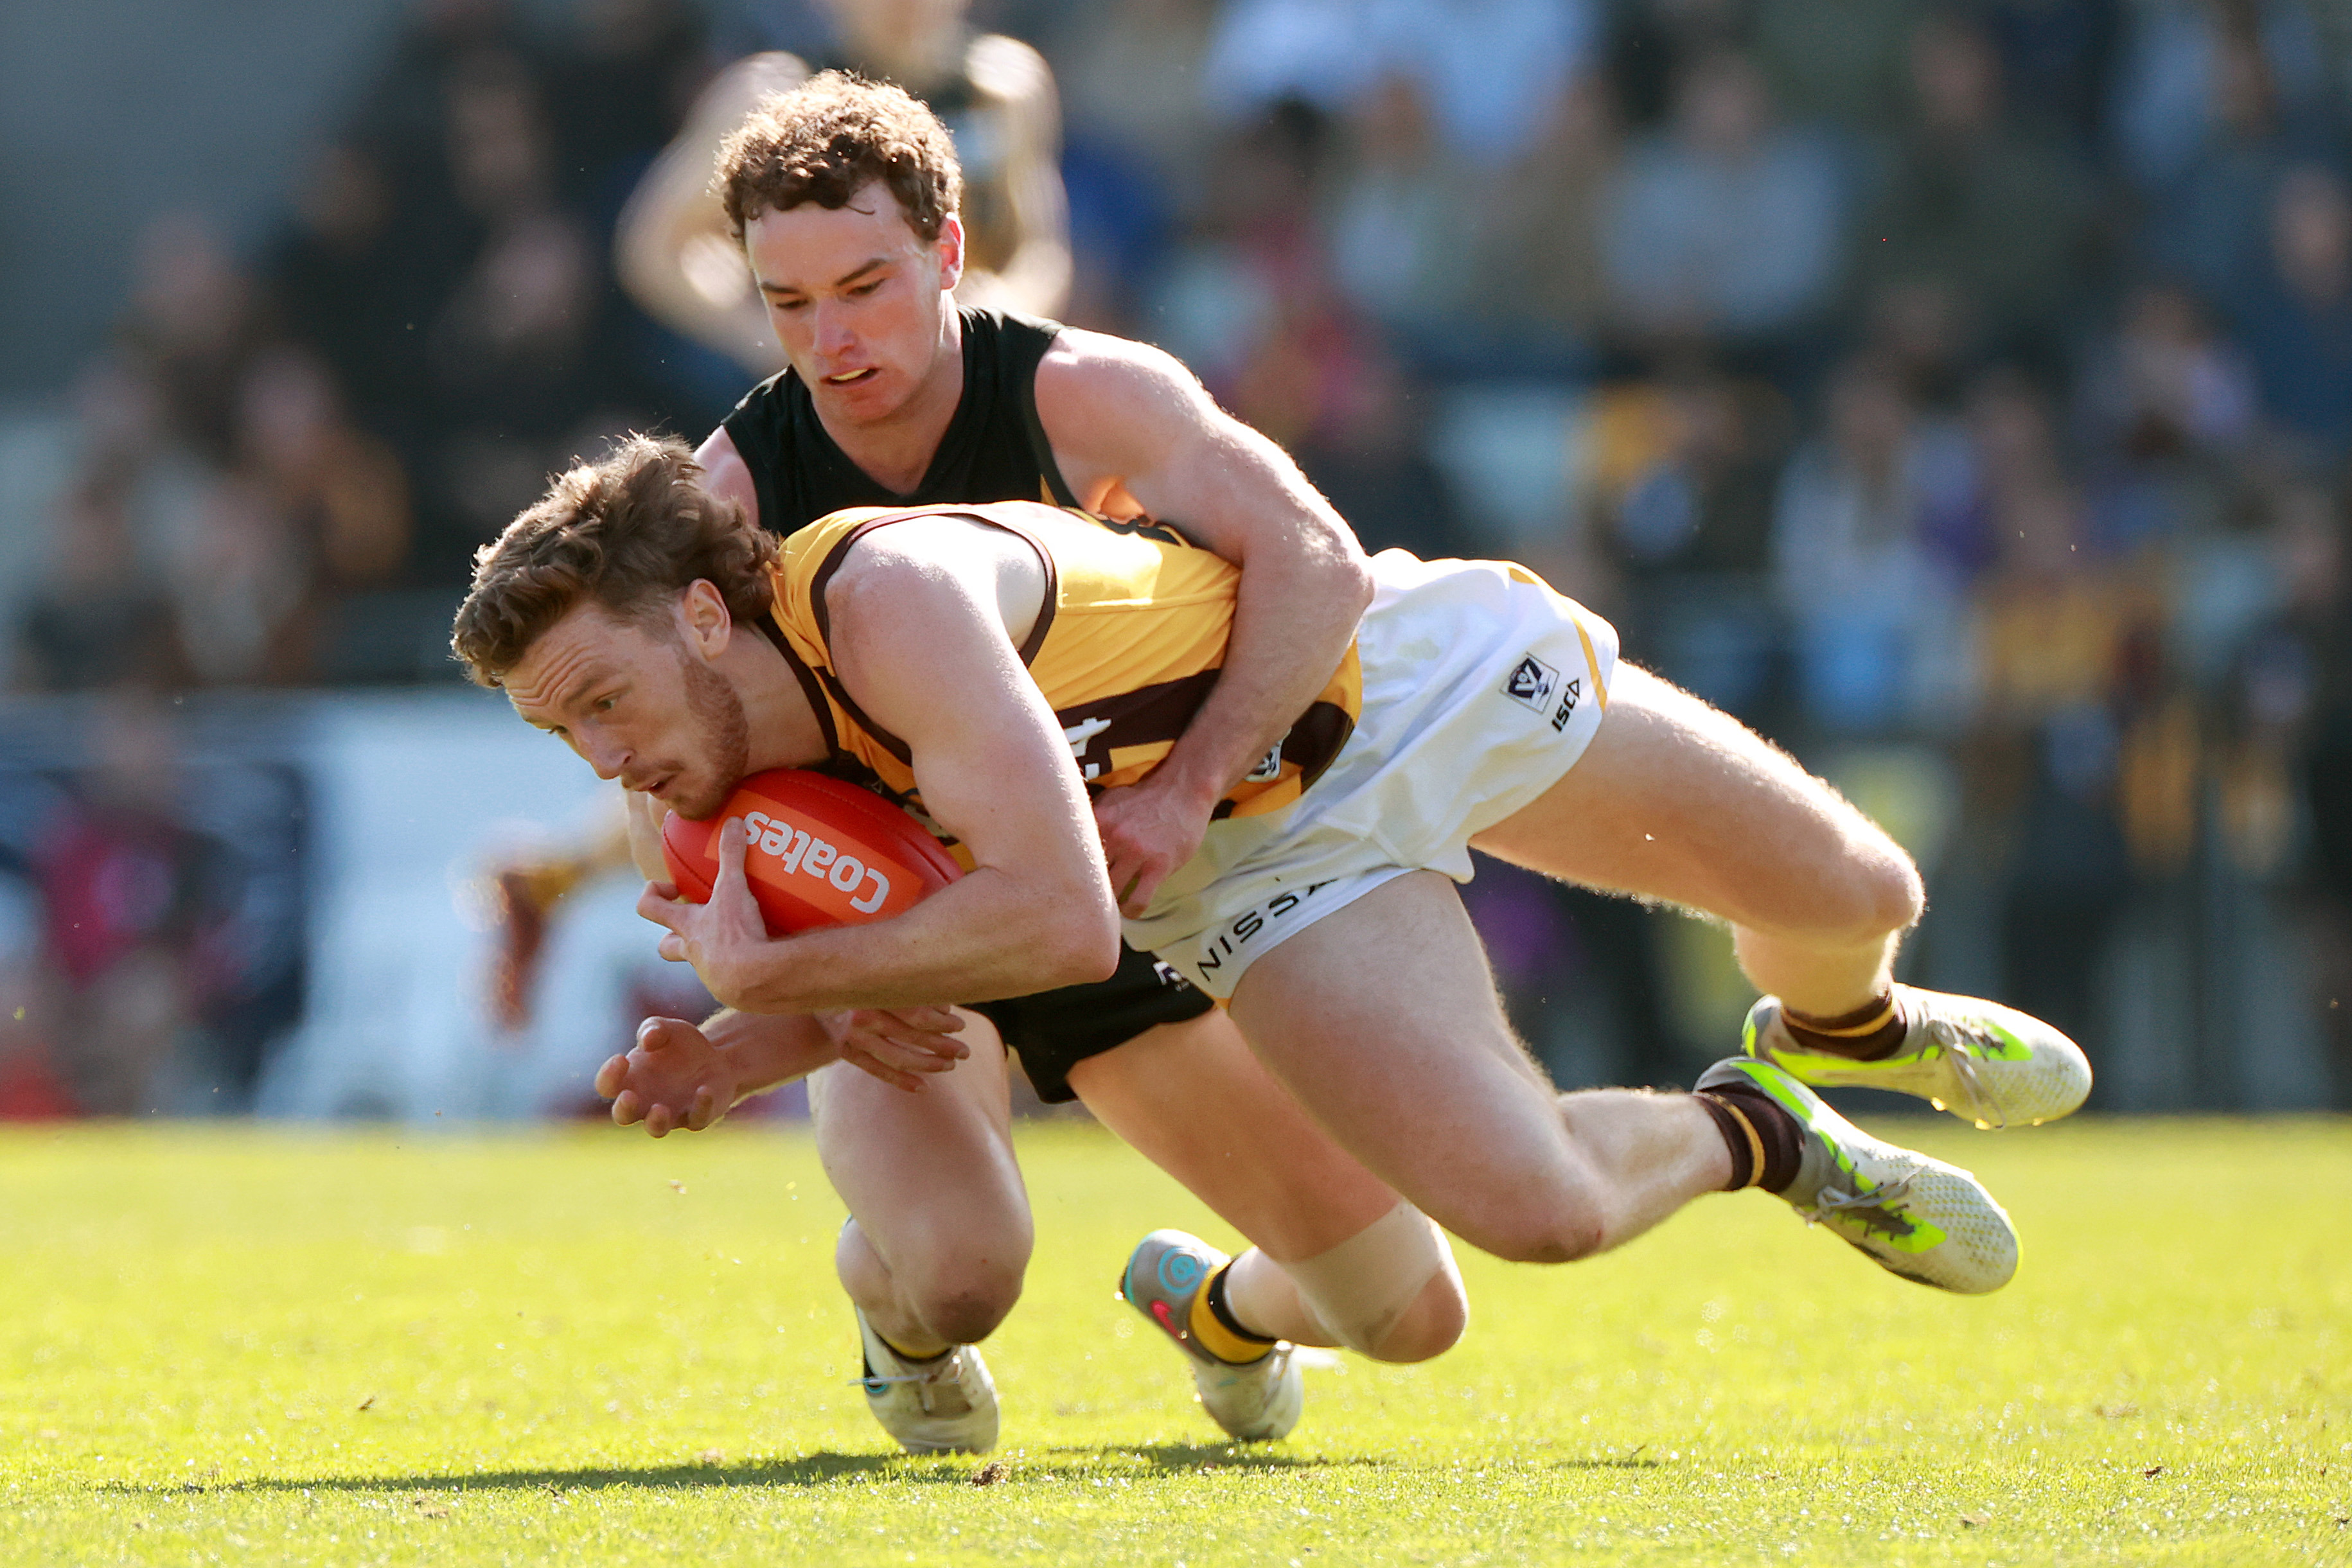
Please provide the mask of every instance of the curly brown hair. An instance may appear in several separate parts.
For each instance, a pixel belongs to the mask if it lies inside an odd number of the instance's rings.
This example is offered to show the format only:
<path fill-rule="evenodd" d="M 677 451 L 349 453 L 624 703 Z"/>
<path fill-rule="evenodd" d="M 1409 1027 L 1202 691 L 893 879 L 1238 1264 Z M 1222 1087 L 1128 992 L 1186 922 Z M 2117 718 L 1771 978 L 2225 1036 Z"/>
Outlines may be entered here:
<path fill-rule="evenodd" d="M 937 240 L 944 219 L 960 210 L 963 177 L 950 136 L 929 108 L 899 88 L 835 69 L 814 76 L 793 90 L 765 99 L 720 146 L 714 182 L 721 193 L 731 236 L 740 244 L 748 224 L 767 211 L 784 212 L 806 203 L 838 211 L 870 182 L 880 180 L 902 205 L 912 230 L 926 243 Z"/>
<path fill-rule="evenodd" d="M 603 461 L 581 464 L 552 480 L 546 494 L 476 554 L 473 584 L 456 618 L 451 648 L 477 685 L 497 687 L 535 641 L 584 599 L 621 618 L 650 628 L 667 629 L 667 611 L 678 593 L 698 579 L 714 584 L 737 621 L 747 622 L 768 611 L 773 600 L 768 572 L 779 543 L 733 503 L 706 492 L 692 452 L 678 440 L 635 434 L 624 439 Z"/>

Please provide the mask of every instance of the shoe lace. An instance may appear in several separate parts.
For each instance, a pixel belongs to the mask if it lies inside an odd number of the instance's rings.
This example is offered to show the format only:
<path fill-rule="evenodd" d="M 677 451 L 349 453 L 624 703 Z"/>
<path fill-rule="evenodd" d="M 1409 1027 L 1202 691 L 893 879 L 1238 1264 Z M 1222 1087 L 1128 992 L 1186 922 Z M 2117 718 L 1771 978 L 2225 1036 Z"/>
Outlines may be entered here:
<path fill-rule="evenodd" d="M 1809 1226 L 1835 1216 L 1849 1216 L 1860 1221 L 1865 1232 L 1881 1231 L 1890 1236 L 1906 1235 L 1912 1227 L 1902 1212 L 1910 1197 L 1913 1176 L 1906 1174 L 1865 1193 L 1847 1193 L 1832 1187 L 1823 1187 L 1805 1212 Z"/>
<path fill-rule="evenodd" d="M 1966 1107 L 1975 1121 L 1990 1130 L 2006 1126 L 2005 1114 L 1978 1074 L 1976 1053 L 1992 1043 L 1980 1033 L 1957 1020 L 1938 1016 L 1927 1019 L 1925 1031 L 1941 1048 L 1965 1098 Z"/>
<path fill-rule="evenodd" d="M 873 1375 L 849 1380 L 851 1385 L 874 1393 L 878 1385 L 914 1385 L 924 1414 L 937 1414 L 934 1403 L 936 1391 L 942 1385 L 956 1386 L 961 1393 L 961 1356 L 960 1349 L 941 1357 L 937 1364 L 919 1372 L 886 1375 Z"/>

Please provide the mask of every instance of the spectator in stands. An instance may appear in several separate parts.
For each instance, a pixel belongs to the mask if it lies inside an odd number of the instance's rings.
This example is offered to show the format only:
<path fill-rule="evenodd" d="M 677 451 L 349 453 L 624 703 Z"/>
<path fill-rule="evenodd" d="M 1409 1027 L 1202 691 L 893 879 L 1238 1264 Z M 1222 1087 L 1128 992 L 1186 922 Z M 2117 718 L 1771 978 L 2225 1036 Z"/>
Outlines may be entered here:
<path fill-rule="evenodd" d="M 184 661 L 171 600 L 159 582 L 151 554 L 137 548 L 130 521 L 134 477 L 120 467 L 100 463 L 73 486 L 60 504 L 53 567 L 45 583 L 32 595 L 17 631 L 20 683 L 31 690 L 60 692 L 130 688 L 171 689 L 184 680 Z"/>
<path fill-rule="evenodd" d="M 1672 128 L 1631 148 L 1604 212 L 1606 267 L 1614 308 L 1637 338 L 1655 341 L 1712 339 L 1768 357 L 1818 323 L 1839 283 L 1845 204 L 1835 159 L 1823 141 L 1776 124 L 1762 78 L 1749 61 L 1721 52 L 1692 63 L 1678 86 Z"/>
<path fill-rule="evenodd" d="M 2140 250 L 2147 260 L 2219 301 L 2261 268 L 2270 211 L 2279 181 L 2289 169 L 2302 163 L 2341 166 L 2341 126 L 2331 104 L 2309 89 L 2318 48 L 2299 5 L 2189 8 L 2161 4 L 2143 13 L 2138 54 L 2145 78 L 2132 85 L 2121 105 L 2126 154 L 2145 194 L 2147 218 Z"/>
<path fill-rule="evenodd" d="M 1462 312 L 1484 352 L 1498 356 L 1513 345 L 1556 364 L 1591 346 L 1603 327 L 1606 292 L 1601 238 L 1601 207 L 1619 163 L 1620 138 L 1609 87 L 1597 74 L 1574 78 L 1559 94 L 1536 144 L 1480 194 L 1468 230 L 1470 250 Z"/>
<path fill-rule="evenodd" d="M 1907 96 L 1910 36 L 1926 8 L 1920 0 L 1754 0 L 1751 25 L 1757 58 L 1782 110 L 1800 123 L 1825 123 L 1863 138 L 1886 132 L 1897 123 Z"/>
<path fill-rule="evenodd" d="M 168 435 L 209 461 L 226 462 L 234 445 L 235 389 L 243 368 L 265 335 L 252 285 L 223 246 L 209 225 L 190 213 L 165 213 L 147 223 L 139 240 L 133 297 L 120 335 L 137 371 L 160 392 Z"/>
<path fill-rule="evenodd" d="M 1939 727 L 1958 720 L 1967 679 L 1962 605 L 1976 539 L 1975 473 L 1964 441 L 1921 419 L 1893 373 L 1877 362 L 1857 360 L 1840 370 L 1829 391 L 1825 433 L 1796 452 L 1781 478 L 1775 509 L 1772 552 L 1778 598 L 1793 631 L 1797 686 L 1807 719 L 1821 730 L 1840 735 Z"/>
<path fill-rule="evenodd" d="M 1960 311 L 1963 330 L 1984 358 L 2036 359 L 2054 368 L 2071 310 L 2097 280 L 2089 246 L 2095 213 L 2092 184 L 2062 142 L 2005 111 L 1998 58 L 1980 27 L 1953 14 L 1938 14 L 1915 29 L 1911 46 L 1912 109 L 1870 213 L 1856 231 L 1858 270 L 1865 287 L 1921 283 L 1945 290 Z"/>
<path fill-rule="evenodd" d="M 1981 688 L 1971 768 L 1977 814 L 2003 821 L 2009 852 L 2000 920 L 2006 993 L 2049 1009 L 2090 1040 L 2101 1038 L 2097 962 L 2133 883 L 2119 797 L 2127 725 L 2143 716 L 2126 678 L 2132 651 L 2162 608 L 2144 576 L 2096 549 L 2088 536 L 2083 499 L 2063 468 L 2046 398 L 2023 377 L 2004 370 L 1988 376 L 1971 397 L 1970 424 L 1981 462 L 1986 523 L 2000 557 L 1978 592 L 1983 643 Z M 2166 743 L 2161 716 L 2137 740 L 2141 753 Z"/>
<path fill-rule="evenodd" d="M 2060 134 L 2073 150 L 2087 154 L 2096 147 L 2108 122 L 2109 87 L 2121 38 L 2125 8 L 2124 0 L 1981 0 L 1975 11 L 2000 57 L 2009 114 L 2042 132 Z"/>
<path fill-rule="evenodd" d="M 2147 0 L 2127 6 L 2110 96 L 2113 141 L 2120 168 L 2143 193 L 2161 196 L 2216 152 L 2276 134 L 2306 150 L 2341 118 L 2312 9 L 2303 0 Z"/>
<path fill-rule="evenodd" d="M 1349 116 L 1351 155 L 1339 182 L 1328 226 L 1335 277 L 1349 301 L 1401 340 L 1444 337 L 1462 311 L 1468 234 L 1475 212 L 1474 186 L 1436 141 L 1424 90 L 1412 76 L 1391 71 L 1357 100 Z"/>
<path fill-rule="evenodd" d="M 344 416 L 335 386 L 323 364 L 301 350 L 282 344 L 257 357 L 240 386 L 237 450 L 241 467 L 252 476 L 278 509 L 292 520 L 305 556 L 316 562 L 318 591 L 333 596 L 376 588 L 394 580 L 407 562 L 412 529 L 404 475 L 387 445 L 355 429 Z"/>
<path fill-rule="evenodd" d="M 2331 169 L 2307 164 L 2289 170 L 2277 183 L 2269 211 L 2267 255 L 2234 281 L 2225 298 L 2229 315 L 2254 368 L 2265 414 L 2315 455 L 2337 460 L 2352 444 L 2352 196 L 2343 177 Z"/>
<path fill-rule="evenodd" d="M 1366 356 L 1331 400 L 1330 408 L 1292 451 L 1309 478 L 1355 529 L 1368 553 L 1398 547 L 1427 559 L 1459 558 L 1479 553 L 1464 522 L 1450 482 L 1432 460 L 1423 441 L 1427 394 L 1394 360 L 1374 352 Z"/>
<path fill-rule="evenodd" d="M 1135 336 L 1150 335 L 1139 317 L 1140 306 L 1175 240 L 1178 225 L 1199 217 L 1214 177 L 1209 152 L 1218 135 L 1203 88 L 1202 65 L 1216 8 L 1212 0 L 1118 0 L 1076 10 L 1052 43 L 1055 76 L 1062 88 L 1066 135 L 1061 166 L 1068 201 L 1073 274 L 1071 294 L 1061 317 L 1074 324 Z"/>
<path fill-rule="evenodd" d="M 2220 335 L 2193 295 L 2175 285 L 2149 282 L 2126 296 L 2115 337 L 2094 347 L 2076 385 L 2077 422 L 2090 458 L 2086 477 L 2092 539 L 2103 549 L 2126 554 L 2195 527 L 2197 515 L 2212 509 L 2231 486 L 2231 469 L 2245 460 L 2257 434 L 2259 400 L 2251 368 L 2237 346 Z"/>
<path fill-rule="evenodd" d="M 127 698 L 100 709 L 92 739 L 100 762 L 79 790 L 61 797 L 32 849 L 32 866 L 44 905 L 46 964 L 53 984 L 45 1014 L 55 1021 L 52 1038 L 75 1104 L 87 1114 L 122 1116 L 150 1110 L 158 1072 L 201 1005 L 191 963 L 208 915 L 204 888 L 218 847 L 178 821 L 173 738 L 162 716 L 141 701 Z"/>
<path fill-rule="evenodd" d="M 1782 638 L 1770 585 L 1776 481 L 1785 460 L 1791 420 L 1787 402 L 1767 384 L 1688 368 L 1658 382 L 1612 384 L 1597 392 L 1592 418 L 1597 511 L 1626 587 L 1621 627 L 1653 654 L 1661 674 L 1745 719 L 1763 719 L 1774 695 Z"/>

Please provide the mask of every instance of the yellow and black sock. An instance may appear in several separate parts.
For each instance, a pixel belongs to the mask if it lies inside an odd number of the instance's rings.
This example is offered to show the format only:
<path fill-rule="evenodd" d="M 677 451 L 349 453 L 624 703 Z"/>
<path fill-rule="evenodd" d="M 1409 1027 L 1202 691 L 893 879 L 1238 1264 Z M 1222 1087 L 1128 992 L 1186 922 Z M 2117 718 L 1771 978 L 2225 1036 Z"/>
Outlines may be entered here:
<path fill-rule="evenodd" d="M 1231 1262 L 1220 1267 L 1193 1300 L 1188 1316 L 1187 1330 L 1194 1340 L 1218 1360 L 1239 1365 L 1258 1360 L 1272 1349 L 1275 1342 L 1254 1333 L 1235 1318 L 1225 1300 L 1226 1278 Z"/>
<path fill-rule="evenodd" d="M 1827 1018 L 1803 1014 L 1783 1007 L 1781 1019 L 1794 1040 L 1805 1049 L 1859 1061 L 1881 1061 L 1900 1050 L 1907 1037 L 1907 1023 L 1891 990 L 1848 1013 Z"/>
<path fill-rule="evenodd" d="M 924 1355 L 917 1355 L 905 1351 L 884 1336 L 877 1330 L 874 1334 L 890 1353 L 902 1362 L 910 1364 L 925 1364 L 937 1362 L 952 1353 L 956 1347 L 951 1344 L 942 1351 Z"/>

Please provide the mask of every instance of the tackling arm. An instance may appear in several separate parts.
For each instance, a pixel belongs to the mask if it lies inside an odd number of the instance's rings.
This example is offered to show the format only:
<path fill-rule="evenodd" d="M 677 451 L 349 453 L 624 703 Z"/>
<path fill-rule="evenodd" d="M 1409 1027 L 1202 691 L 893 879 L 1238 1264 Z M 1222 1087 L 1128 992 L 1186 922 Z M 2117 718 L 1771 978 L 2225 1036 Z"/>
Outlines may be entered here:
<path fill-rule="evenodd" d="M 1065 331 L 1038 370 L 1038 412 L 1066 475 L 1089 508 L 1115 515 L 1146 511 L 1242 569 L 1226 658 L 1220 680 L 1171 753 L 1140 785 L 1107 792 L 1097 807 L 1112 874 L 1125 913 L 1139 915 L 1160 881 L 1196 852 L 1216 802 L 1276 745 L 1339 668 L 1373 591 L 1364 556 L 1351 530 L 1276 444 L 1218 408 L 1196 377 L 1159 350 L 1096 333 Z"/>

